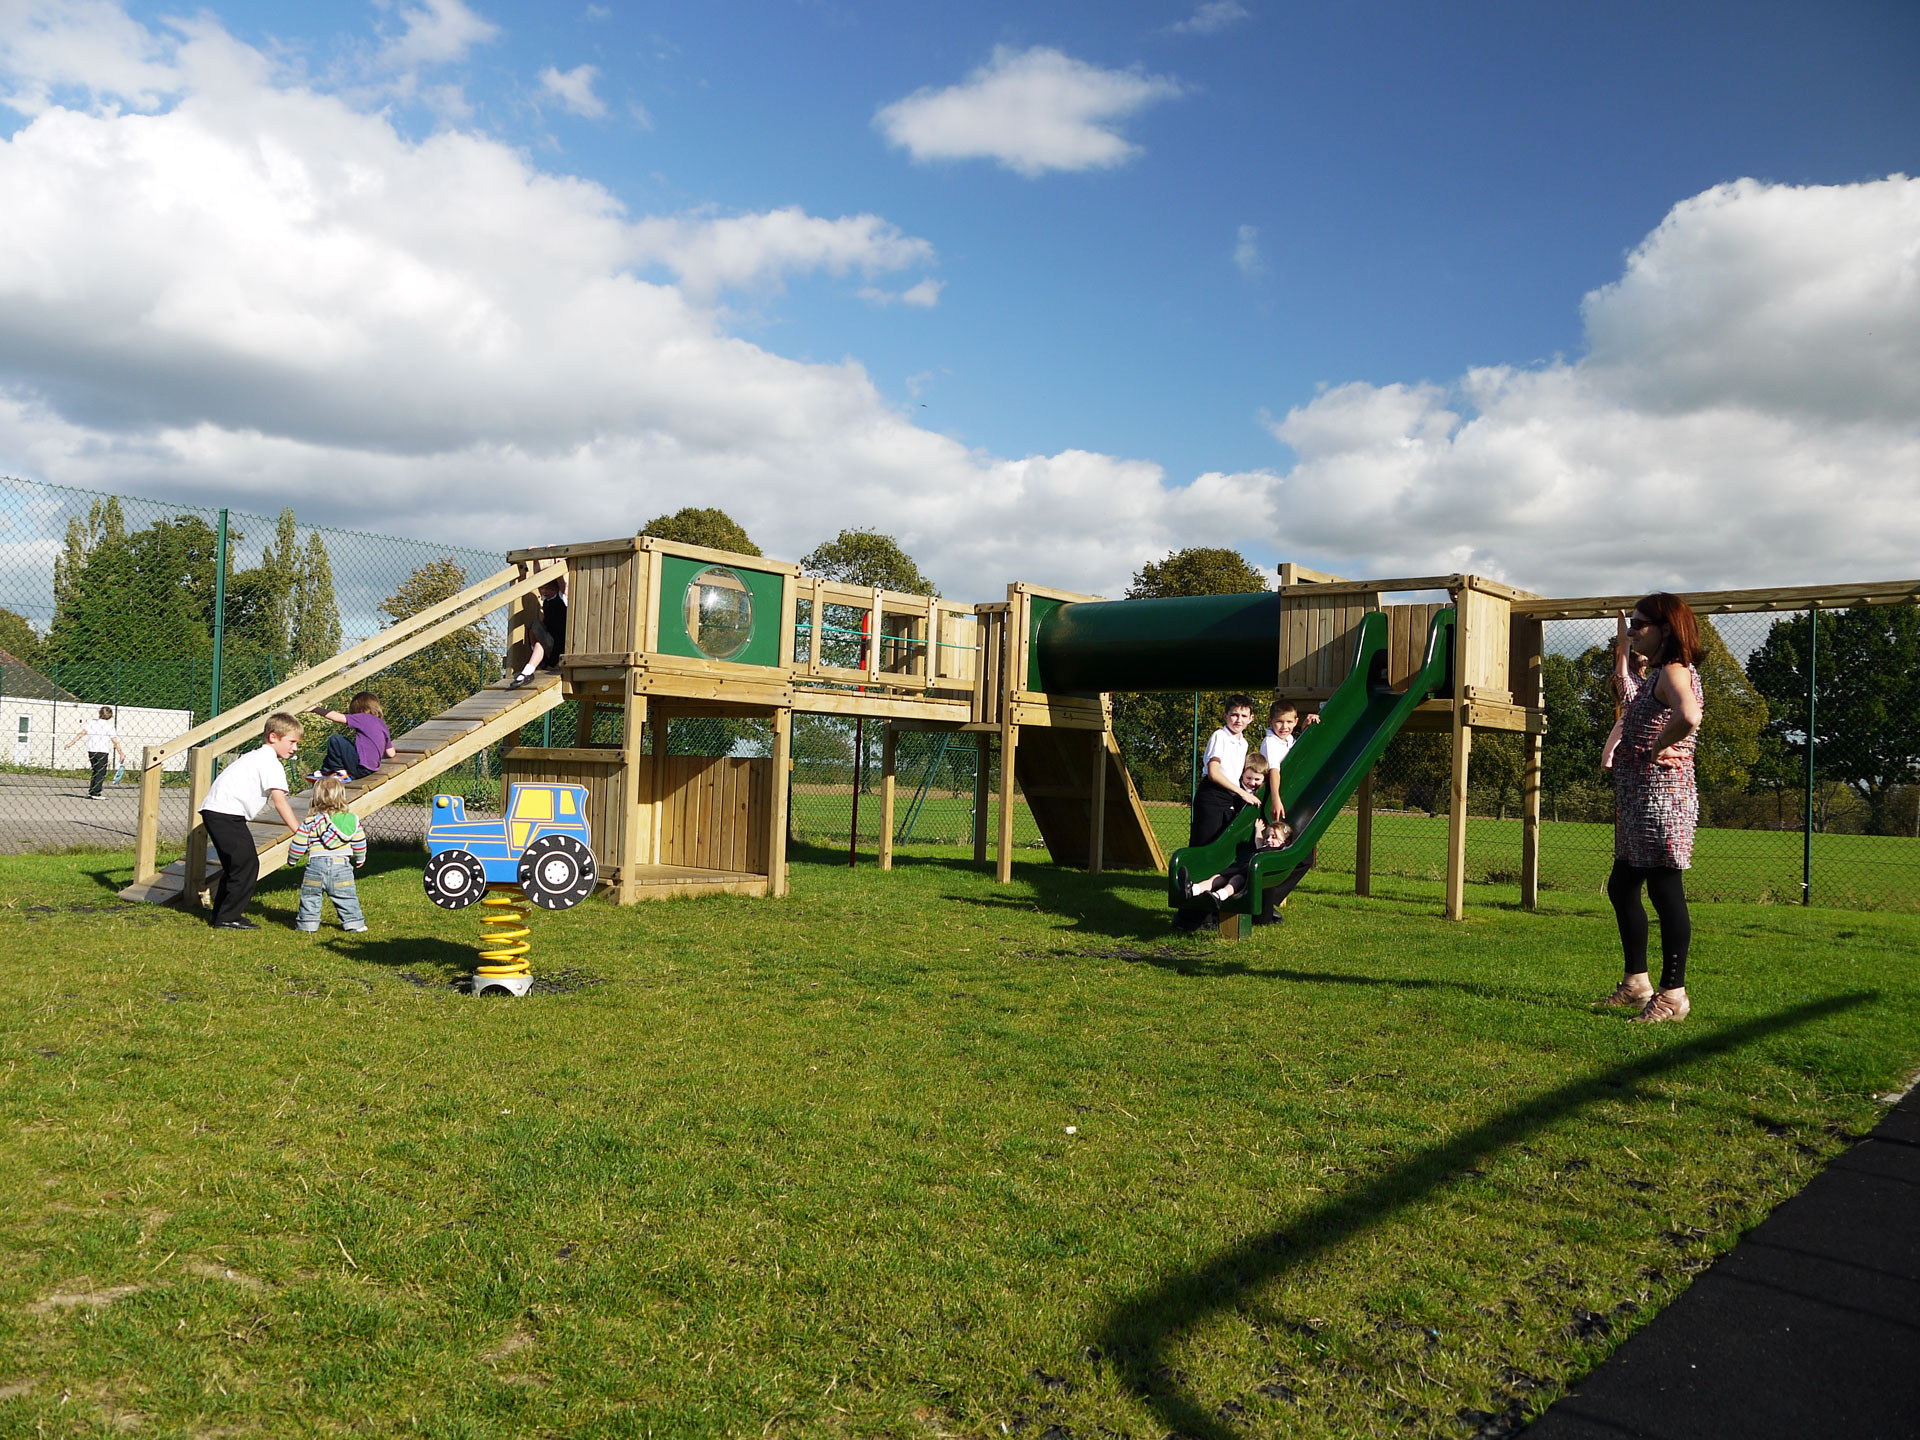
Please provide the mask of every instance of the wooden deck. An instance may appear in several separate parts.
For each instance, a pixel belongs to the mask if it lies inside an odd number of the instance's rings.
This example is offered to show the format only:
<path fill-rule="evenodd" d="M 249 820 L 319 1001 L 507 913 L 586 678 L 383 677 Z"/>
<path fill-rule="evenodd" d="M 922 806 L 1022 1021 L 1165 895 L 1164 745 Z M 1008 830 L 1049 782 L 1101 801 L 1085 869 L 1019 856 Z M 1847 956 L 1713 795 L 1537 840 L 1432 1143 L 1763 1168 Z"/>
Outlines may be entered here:
<path fill-rule="evenodd" d="M 679 865 L 641 865 L 634 868 L 634 898 L 644 900 L 728 894 L 764 897 L 768 892 L 770 878 L 766 875 Z"/>

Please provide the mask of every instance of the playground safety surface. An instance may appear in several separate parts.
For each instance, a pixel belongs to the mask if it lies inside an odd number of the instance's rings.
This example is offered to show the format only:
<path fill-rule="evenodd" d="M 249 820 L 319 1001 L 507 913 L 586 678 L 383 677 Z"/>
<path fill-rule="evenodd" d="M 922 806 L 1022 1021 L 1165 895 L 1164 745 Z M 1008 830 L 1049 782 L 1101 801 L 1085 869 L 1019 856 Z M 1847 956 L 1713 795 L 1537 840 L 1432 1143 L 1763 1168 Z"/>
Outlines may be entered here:
<path fill-rule="evenodd" d="M 1745 1440 L 1834 1435 L 1856 1440 L 1907 1440 L 1920 1434 L 1920 1087 L 1915 1087 L 1869 1136 L 1838 1157 L 1799 1194 L 1781 1205 L 1659 1315 L 1524 1432 L 1530 1440 L 1670 1440 L 1738 1436 Z"/>

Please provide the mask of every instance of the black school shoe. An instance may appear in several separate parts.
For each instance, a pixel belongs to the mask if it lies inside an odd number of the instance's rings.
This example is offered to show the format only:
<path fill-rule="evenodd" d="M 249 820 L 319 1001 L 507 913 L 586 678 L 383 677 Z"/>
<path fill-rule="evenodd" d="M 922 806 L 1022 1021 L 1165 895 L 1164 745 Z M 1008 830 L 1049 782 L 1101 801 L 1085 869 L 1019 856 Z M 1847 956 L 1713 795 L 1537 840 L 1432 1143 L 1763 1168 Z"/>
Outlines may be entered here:
<path fill-rule="evenodd" d="M 1283 923 L 1284 917 L 1276 913 L 1271 915 L 1262 913 L 1252 917 L 1252 924 L 1257 926 L 1276 925 Z"/>
<path fill-rule="evenodd" d="M 233 921 L 212 923 L 211 928 L 227 930 L 257 930 L 261 928 L 258 923 L 243 917 Z"/>

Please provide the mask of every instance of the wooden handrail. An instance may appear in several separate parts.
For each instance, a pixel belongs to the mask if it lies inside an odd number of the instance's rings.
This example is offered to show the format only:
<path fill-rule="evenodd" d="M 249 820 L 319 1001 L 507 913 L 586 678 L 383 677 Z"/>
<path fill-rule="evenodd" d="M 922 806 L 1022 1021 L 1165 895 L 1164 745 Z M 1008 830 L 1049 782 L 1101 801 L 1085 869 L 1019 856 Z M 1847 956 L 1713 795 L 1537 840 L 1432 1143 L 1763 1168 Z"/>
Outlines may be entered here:
<path fill-rule="evenodd" d="M 343 652 L 301 672 L 280 685 L 227 710 L 162 745 L 145 749 L 142 768 L 151 768 L 214 737 L 272 714 L 290 701 L 329 693 L 390 664 L 439 638 L 440 634 L 473 622 L 471 616 L 463 613 L 479 605 L 483 614 L 507 604 L 547 582 L 559 562 L 542 566 L 514 565 L 382 631 Z M 435 623 L 457 615 L 457 623 L 443 627 Z M 374 656 L 372 665 L 359 664 Z"/>
<path fill-rule="evenodd" d="M 1920 579 L 1839 585 L 1782 587 L 1696 592 L 1675 592 L 1696 612 L 1712 614 L 1803 610 L 1809 608 L 1836 608 L 1862 604 L 1897 604 L 1920 600 Z M 1647 592 L 1624 595 L 1516 600 L 1512 608 L 1513 616 L 1544 620 L 1611 619 L 1623 610 L 1630 611 Z"/>

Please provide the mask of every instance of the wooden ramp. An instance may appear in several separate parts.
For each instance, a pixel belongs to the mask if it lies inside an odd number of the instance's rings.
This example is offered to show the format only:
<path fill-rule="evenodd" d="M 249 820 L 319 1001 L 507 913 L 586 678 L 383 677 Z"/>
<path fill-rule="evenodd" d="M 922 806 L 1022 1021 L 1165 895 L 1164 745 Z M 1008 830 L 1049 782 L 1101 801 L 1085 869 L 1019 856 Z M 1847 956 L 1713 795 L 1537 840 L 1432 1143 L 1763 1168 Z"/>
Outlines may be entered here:
<path fill-rule="evenodd" d="M 565 697 L 559 675 L 542 673 L 521 690 L 508 690 L 504 681 L 494 683 L 394 740 L 395 755 L 374 774 L 348 785 L 349 809 L 361 819 L 411 793 L 437 775 L 518 731 L 521 727 L 560 705 Z M 122 899 L 160 903 L 178 899 L 186 891 L 188 863 L 183 857 L 146 882 L 137 882 L 118 893 Z M 270 809 L 251 825 L 263 875 L 285 863 L 292 836 Z M 220 867 L 209 853 L 201 889 L 216 883 Z M 305 793 L 289 796 L 296 816 L 306 813 Z M 197 827 L 188 833 L 190 846 L 203 832 Z"/>
<path fill-rule="evenodd" d="M 1167 863 L 1111 733 L 1058 727 L 1022 726 L 1015 752 L 1016 779 L 1055 864 L 1084 868 L 1089 862 L 1096 752 L 1105 767 L 1102 868 L 1162 871 Z"/>

